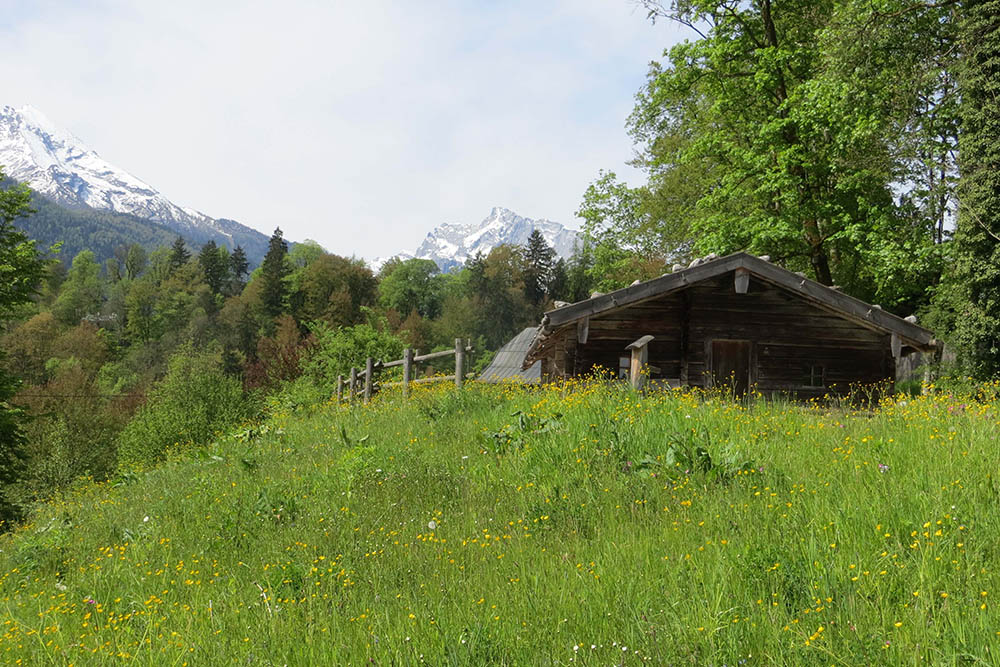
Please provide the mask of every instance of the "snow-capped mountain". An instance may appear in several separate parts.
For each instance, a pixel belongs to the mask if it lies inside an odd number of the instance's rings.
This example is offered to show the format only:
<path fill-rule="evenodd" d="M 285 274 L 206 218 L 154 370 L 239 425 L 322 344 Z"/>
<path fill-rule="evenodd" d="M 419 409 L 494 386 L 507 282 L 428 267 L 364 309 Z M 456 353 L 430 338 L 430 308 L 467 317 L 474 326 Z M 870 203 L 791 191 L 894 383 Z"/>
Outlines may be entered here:
<path fill-rule="evenodd" d="M 485 257 L 495 247 L 502 244 L 524 245 L 535 228 L 540 231 L 548 244 L 553 247 L 559 257 L 567 258 L 572 254 L 579 232 L 567 228 L 560 223 L 544 219 L 534 220 L 520 216 L 506 208 L 494 207 L 486 218 L 479 223 L 469 224 L 444 223 L 429 233 L 414 253 L 402 252 L 393 257 L 403 260 L 415 258 L 434 260 L 442 271 L 449 271 L 464 264 L 466 260 L 481 251 Z M 390 258 L 377 258 L 369 263 L 377 272 Z"/>
<path fill-rule="evenodd" d="M 73 135 L 57 127 L 40 112 L 29 105 L 18 108 L 3 105 L 0 109 L 0 164 L 9 178 L 26 183 L 38 194 L 69 208 L 85 207 L 128 214 L 165 225 L 194 243 L 212 239 L 230 246 L 243 245 L 248 253 L 266 247 L 268 236 L 230 220 L 216 220 L 196 210 L 176 205 L 148 184 L 106 161 Z"/>

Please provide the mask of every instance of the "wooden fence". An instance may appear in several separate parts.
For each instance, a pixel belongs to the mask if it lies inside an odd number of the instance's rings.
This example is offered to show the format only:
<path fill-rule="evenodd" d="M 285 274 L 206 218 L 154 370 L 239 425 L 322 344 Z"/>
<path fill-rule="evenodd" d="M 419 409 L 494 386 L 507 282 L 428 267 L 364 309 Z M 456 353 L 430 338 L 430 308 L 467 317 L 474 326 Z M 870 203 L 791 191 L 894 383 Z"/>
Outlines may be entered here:
<path fill-rule="evenodd" d="M 403 359 L 385 362 L 368 357 L 363 370 L 352 367 L 349 376 L 338 375 L 337 390 L 337 402 L 343 402 L 345 398 L 353 404 L 360 396 L 366 404 L 379 387 L 376 381 L 378 373 L 385 369 L 401 366 L 403 373 L 402 381 L 390 383 L 384 386 L 402 386 L 404 398 L 409 395 L 411 384 L 445 381 L 454 381 L 457 388 L 461 388 L 467 377 L 466 355 L 472 352 L 471 346 L 460 338 L 456 338 L 454 349 L 419 355 L 409 348 L 405 349 Z M 452 375 L 413 379 L 415 364 L 443 358 L 454 356 L 455 373 Z"/>

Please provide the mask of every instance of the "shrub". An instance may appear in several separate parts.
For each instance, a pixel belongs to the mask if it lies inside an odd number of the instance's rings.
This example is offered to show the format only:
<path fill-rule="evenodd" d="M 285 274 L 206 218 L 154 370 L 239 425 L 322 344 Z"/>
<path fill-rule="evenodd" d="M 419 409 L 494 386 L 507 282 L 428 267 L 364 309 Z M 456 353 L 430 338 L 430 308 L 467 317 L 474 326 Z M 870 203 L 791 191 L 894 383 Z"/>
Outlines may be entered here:
<path fill-rule="evenodd" d="M 363 369 L 367 357 L 388 361 L 400 358 L 405 346 L 402 340 L 384 328 L 377 328 L 368 323 L 347 327 L 341 327 L 334 329 L 321 322 L 315 322 L 311 326 L 315 341 L 314 347 L 302 366 L 303 374 L 331 394 L 335 390 L 337 375 L 348 375 L 352 366 Z"/>
<path fill-rule="evenodd" d="M 218 431 L 236 424 L 250 416 L 253 411 L 252 403 L 245 396 L 238 380 L 225 375 L 216 354 L 197 354 L 187 345 L 171 358 L 166 376 L 150 393 L 149 400 L 122 432 L 119 443 L 119 466 L 146 466 L 162 459 L 170 447 L 206 443 Z"/>

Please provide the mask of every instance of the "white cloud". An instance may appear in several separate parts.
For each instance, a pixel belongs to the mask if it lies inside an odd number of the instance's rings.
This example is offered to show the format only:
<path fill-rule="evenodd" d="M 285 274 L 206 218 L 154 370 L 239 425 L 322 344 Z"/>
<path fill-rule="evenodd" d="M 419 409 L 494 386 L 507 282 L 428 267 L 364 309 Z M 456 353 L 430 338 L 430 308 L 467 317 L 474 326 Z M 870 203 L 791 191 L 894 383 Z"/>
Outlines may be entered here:
<path fill-rule="evenodd" d="M 33 104 L 111 161 L 155 186 L 174 201 L 219 217 L 230 217 L 268 233 L 279 224 L 290 239 L 314 238 L 335 253 L 374 256 L 412 248 L 437 223 L 479 221 L 494 205 L 571 224 L 583 190 L 600 168 L 624 169 L 632 148 L 623 127 L 648 63 L 680 35 L 670 24 L 651 25 L 629 0 L 480 3 L 458 2 L 238 2 L 94 0 L 88 3 L 50 2 L 17 4 L 0 30 L 5 56 L 0 62 L 6 104 Z"/>

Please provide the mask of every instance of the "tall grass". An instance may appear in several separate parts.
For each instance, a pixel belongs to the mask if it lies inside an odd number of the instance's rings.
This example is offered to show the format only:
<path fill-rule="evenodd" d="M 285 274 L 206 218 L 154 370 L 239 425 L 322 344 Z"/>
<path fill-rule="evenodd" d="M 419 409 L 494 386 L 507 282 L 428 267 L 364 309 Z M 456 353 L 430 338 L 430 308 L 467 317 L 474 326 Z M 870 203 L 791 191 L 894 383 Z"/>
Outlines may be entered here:
<path fill-rule="evenodd" d="M 138 664 L 590 664 L 837 664 L 996 663 L 1000 642 L 1000 540 L 996 386 L 977 396 L 937 395 L 888 401 L 872 412 L 771 402 L 734 403 L 720 396 L 675 392 L 641 396 L 598 382 L 533 390 L 486 386 L 418 389 L 408 402 L 386 393 L 369 406 L 325 406 L 283 413 L 172 459 L 157 469 L 107 485 L 82 487 L 39 512 L 31 524 L 0 540 L 0 660 L 39 664 L 134 662 Z"/>

